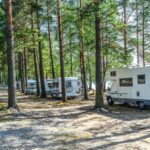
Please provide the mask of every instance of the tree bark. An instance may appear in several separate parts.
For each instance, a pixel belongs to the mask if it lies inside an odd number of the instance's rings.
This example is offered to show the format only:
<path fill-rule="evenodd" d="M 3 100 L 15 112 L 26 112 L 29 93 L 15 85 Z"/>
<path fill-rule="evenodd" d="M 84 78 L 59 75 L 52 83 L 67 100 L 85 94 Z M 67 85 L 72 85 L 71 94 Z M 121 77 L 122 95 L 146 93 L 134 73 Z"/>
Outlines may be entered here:
<path fill-rule="evenodd" d="M 52 78 L 55 78 L 55 73 L 54 66 L 53 55 L 52 44 L 51 39 L 51 35 L 50 22 L 49 18 L 50 10 L 49 6 L 50 8 L 49 3 L 50 3 L 49 0 L 47 0 L 47 16 L 48 30 L 48 39 L 50 54 L 50 59 L 51 69 L 52 73 L 51 71 L 52 75 Z"/>
<path fill-rule="evenodd" d="M 24 81 L 25 79 L 24 83 L 25 81 L 24 87 L 25 85 L 25 92 L 27 88 L 27 79 L 28 81 L 27 76 L 27 59 L 26 48 L 24 47 L 23 55 L 24 65 Z"/>
<path fill-rule="evenodd" d="M 88 56 L 87 60 L 88 58 L 89 70 L 89 88 L 91 91 L 92 87 L 92 74 L 90 61 L 89 54 Z"/>
<path fill-rule="evenodd" d="M 35 73 L 36 81 L 36 92 L 37 96 L 40 96 L 40 92 L 39 77 L 38 71 L 37 56 L 37 52 L 36 48 L 33 48 L 33 52 L 34 64 Z M 32 30 L 34 30 L 34 26 L 33 13 L 32 8 L 31 11 L 31 26 Z M 33 32 L 32 33 L 32 40 L 34 47 L 35 45 L 35 36 Z"/>
<path fill-rule="evenodd" d="M 103 85 L 102 70 L 102 55 L 101 40 L 101 23 L 98 11 L 98 6 L 99 6 L 101 1 L 97 0 L 96 0 L 95 4 L 96 8 L 95 17 L 95 31 L 96 37 L 95 36 L 96 45 L 96 91 L 95 104 L 95 108 L 102 108 L 103 106 Z"/>
<path fill-rule="evenodd" d="M 71 35 L 72 37 L 71 30 L 71 26 L 69 31 L 70 33 L 70 39 L 69 37 L 70 41 L 69 39 L 70 52 L 70 75 L 73 76 L 73 57 L 72 44 L 72 40 Z"/>
<path fill-rule="evenodd" d="M 136 24 L 137 28 L 136 32 L 137 38 L 137 42 L 136 46 L 137 50 L 137 65 L 139 68 L 139 20 L 138 7 L 138 0 L 136 0 Z"/>
<path fill-rule="evenodd" d="M 26 85 L 25 72 L 25 61 L 24 52 L 22 52 L 21 55 L 21 63 L 22 75 L 23 85 L 24 93 L 26 93 Z"/>
<path fill-rule="evenodd" d="M 20 52 L 18 55 L 18 64 L 19 62 L 18 66 L 19 72 L 19 77 L 21 84 L 21 92 L 24 93 L 25 93 L 24 84 L 23 70 L 22 67 L 22 55 Z"/>
<path fill-rule="evenodd" d="M 57 0 L 57 10 L 58 16 L 57 14 L 58 18 L 58 27 L 59 41 L 60 56 L 60 61 L 61 75 L 61 82 L 62 96 L 62 101 L 65 102 L 66 102 L 67 99 L 66 94 L 65 80 L 64 73 L 64 56 L 63 43 L 63 39 L 62 24 L 62 18 L 60 8 L 60 0 Z"/>
<path fill-rule="evenodd" d="M 81 19 L 80 30 L 80 38 L 81 42 L 80 40 L 81 44 L 81 56 L 82 66 L 83 80 L 84 95 L 84 98 L 85 100 L 88 99 L 87 88 L 87 82 L 86 71 L 85 56 L 84 44 L 83 39 L 83 22 Z M 80 0 L 80 10 L 82 7 L 82 2 L 84 1 Z"/>
<path fill-rule="evenodd" d="M 126 30 L 127 23 L 126 10 L 127 0 L 123 0 L 123 8 L 124 22 L 125 27 L 124 32 L 124 64 L 127 64 L 127 54 L 128 56 L 127 51 L 127 28 Z"/>
<path fill-rule="evenodd" d="M 145 3 L 143 0 L 143 5 L 142 12 L 143 10 L 142 14 L 143 12 L 142 17 L 143 17 L 142 24 L 142 46 L 143 60 L 143 67 L 145 67 Z"/>
<path fill-rule="evenodd" d="M 16 88 L 16 81 L 15 64 L 15 56 L 14 47 L 13 30 L 13 23 L 12 19 L 13 21 L 12 14 L 12 1 L 10 0 L 5 0 L 6 14 L 6 35 L 7 51 L 7 55 L 8 71 L 8 108 L 12 107 L 15 108 L 17 107 L 17 103 Z"/>
<path fill-rule="evenodd" d="M 41 95 L 39 95 L 43 98 L 46 97 L 45 80 L 44 82 L 44 73 L 43 58 L 42 47 L 42 43 L 40 39 L 38 43 L 39 57 L 39 67 L 40 77 L 41 91 Z M 40 19 L 39 12 L 38 8 L 36 10 L 37 19 L 37 23 L 38 35 L 39 39 L 41 36 L 41 34 L 40 31 L 41 33 L 40 28 L 40 22 L 39 17 Z M 36 0 L 36 5 L 38 6 L 38 0 Z"/>
<path fill-rule="evenodd" d="M 37 59 L 36 49 L 35 48 L 33 49 L 34 61 L 35 74 L 36 80 L 36 92 L 37 96 L 40 96 L 40 91 L 39 78 L 38 70 Z"/>

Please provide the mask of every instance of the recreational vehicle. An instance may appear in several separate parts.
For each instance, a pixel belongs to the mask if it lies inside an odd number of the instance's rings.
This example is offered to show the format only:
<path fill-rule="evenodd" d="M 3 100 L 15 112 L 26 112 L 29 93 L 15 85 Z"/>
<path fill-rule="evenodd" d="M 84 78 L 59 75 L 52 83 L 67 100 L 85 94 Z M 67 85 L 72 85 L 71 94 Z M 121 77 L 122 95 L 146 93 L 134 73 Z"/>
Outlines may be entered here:
<path fill-rule="evenodd" d="M 29 80 L 28 79 L 27 84 L 26 94 L 35 94 L 36 92 L 36 81 L 34 80 Z"/>
<path fill-rule="evenodd" d="M 53 87 L 54 84 L 53 83 L 53 79 L 49 79 L 45 80 L 45 85 L 46 93 L 49 94 L 47 95 L 52 94 L 53 90 L 54 85 Z"/>
<path fill-rule="evenodd" d="M 107 101 L 109 105 L 111 105 L 115 103 L 113 102 L 125 103 L 125 104 L 129 103 L 136 104 L 138 105 L 139 109 L 145 109 L 143 108 L 147 105 L 150 105 L 150 67 L 142 67 L 140 68 L 128 68 L 116 69 L 112 70 L 106 75 L 106 79 L 109 83 L 109 87 L 108 85 L 106 96 L 107 94 Z"/>
<path fill-rule="evenodd" d="M 27 87 L 26 94 L 36 94 L 36 80 L 28 80 L 27 83 Z M 49 79 L 45 80 L 45 89 L 47 94 L 52 94 L 53 88 L 53 80 L 52 79 Z"/>
<path fill-rule="evenodd" d="M 79 78 L 77 77 L 65 77 L 66 92 L 66 96 L 69 97 L 77 97 L 81 95 L 81 82 Z M 54 84 L 53 95 L 52 93 L 53 97 L 57 97 L 60 98 L 62 96 L 61 91 L 61 78 L 58 78 L 54 79 Z"/>
<path fill-rule="evenodd" d="M 8 90 L 8 85 L 4 83 L 2 84 L 0 84 L 0 89 L 3 90 Z"/>

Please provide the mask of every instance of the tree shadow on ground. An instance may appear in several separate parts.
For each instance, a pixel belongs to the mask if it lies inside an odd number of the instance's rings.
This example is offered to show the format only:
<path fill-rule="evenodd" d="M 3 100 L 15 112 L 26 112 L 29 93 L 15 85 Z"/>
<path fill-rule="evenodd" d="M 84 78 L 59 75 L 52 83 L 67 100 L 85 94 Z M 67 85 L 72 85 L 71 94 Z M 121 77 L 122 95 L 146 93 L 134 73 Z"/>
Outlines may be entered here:
<path fill-rule="evenodd" d="M 116 105 L 115 105 L 111 107 L 106 106 L 108 107 L 106 108 L 110 111 L 109 112 L 105 112 L 93 109 L 93 106 L 89 105 L 91 106 L 82 106 L 77 109 L 88 111 L 86 112 L 89 112 L 94 113 L 108 117 L 121 120 L 126 121 L 137 120 L 146 118 L 150 118 L 150 110 L 149 108 L 142 111 L 140 110 L 135 106 L 130 106 L 118 104 Z"/>
<path fill-rule="evenodd" d="M 0 144 L 0 150 L 9 149 L 27 149 L 46 148 L 51 148 L 51 149 L 55 147 L 56 146 L 62 144 L 53 137 L 58 136 L 53 133 L 54 132 L 48 133 L 42 133 L 40 129 L 34 129 L 34 125 L 33 127 L 29 126 L 25 127 L 24 127 L 17 129 L 8 128 L 4 130 L 1 130 L 0 133 L 0 139 L 1 137 Z"/>
<path fill-rule="evenodd" d="M 91 103 L 81 105 L 73 105 L 67 106 L 61 107 L 63 106 L 56 106 L 58 107 L 52 106 L 48 108 L 36 109 L 34 108 L 29 111 L 18 113 L 7 114 L 2 116 L 1 117 L 2 122 L 16 121 L 23 122 L 24 120 L 31 121 L 27 127 L 17 129 L 7 128 L 4 130 L 0 130 L 0 138 L 3 140 L 0 140 L 0 149 L 25 149 L 42 148 L 46 148 L 51 147 L 52 150 L 56 146 L 66 145 L 71 147 L 73 143 L 80 146 L 81 143 L 90 142 L 91 144 L 88 150 L 106 149 L 112 146 L 122 144 L 126 144 L 138 141 L 143 140 L 150 137 L 149 131 L 145 134 L 135 138 L 122 140 L 123 141 L 117 141 L 109 140 L 114 137 L 118 139 L 122 136 L 125 136 L 145 131 L 150 129 L 149 125 L 137 126 L 139 125 L 135 124 L 128 126 L 132 130 L 122 130 L 119 132 L 112 132 L 110 136 L 108 129 L 117 125 L 131 121 L 136 121 L 150 118 L 150 110 L 148 109 L 141 112 L 138 108 L 133 106 L 115 105 L 111 107 L 107 107 L 112 111 L 107 113 L 95 110 L 93 110 L 93 103 Z M 58 140 L 54 139 L 57 137 L 62 136 L 57 133 L 53 134 L 53 132 L 42 133 L 41 129 L 34 128 L 43 125 L 41 126 L 49 125 L 50 129 L 52 127 L 64 126 L 65 123 L 72 123 L 72 121 L 77 120 L 83 117 L 86 119 L 81 120 L 80 125 L 82 128 L 82 123 L 84 123 L 92 121 L 93 117 L 89 118 L 92 120 L 88 120 L 88 117 L 86 118 L 87 115 L 91 115 L 95 114 L 98 116 L 102 116 L 107 118 L 111 120 L 112 119 L 119 121 L 112 124 L 107 123 L 109 127 L 104 130 L 100 129 L 94 134 L 93 138 L 83 138 L 70 140 L 69 142 L 62 143 Z M 38 105 L 46 103 L 48 105 L 49 98 L 44 99 L 38 98 L 28 98 L 26 99 L 20 99 L 18 103 L 27 103 L 34 102 Z M 14 139 L 22 142 L 18 147 L 13 146 Z M 92 143 L 102 141 L 100 140 L 106 141 L 110 141 L 108 142 L 99 144 L 96 146 L 92 146 Z M 100 135 L 100 133 L 106 132 L 107 131 L 106 135 Z M 13 144 L 4 145 L 4 143 L 9 143 Z M 78 133 L 78 129 L 76 132 Z"/>
<path fill-rule="evenodd" d="M 120 144 L 128 144 L 134 142 L 140 141 L 146 139 L 146 138 L 150 138 L 150 133 L 145 131 L 149 129 L 150 129 L 149 125 L 142 127 L 137 128 L 137 125 L 132 125 L 131 128 L 133 130 L 128 131 L 130 130 L 124 130 L 120 132 L 115 132 L 110 134 L 112 135 L 106 133 L 106 135 L 101 135 L 101 136 L 99 135 L 95 137 L 89 138 L 85 138 L 72 140 L 68 142 L 64 143 L 68 145 L 69 145 L 73 143 L 78 145 L 79 144 L 83 143 L 81 142 L 88 143 L 90 142 L 91 144 L 90 148 L 87 150 L 92 150 L 103 149 L 110 148 L 108 147 L 114 146 Z M 144 130 L 146 134 L 135 138 L 124 140 L 122 140 L 120 141 L 119 137 L 124 136 L 126 136 L 134 134 L 141 132 L 143 132 Z M 92 147 L 92 143 L 97 142 L 99 141 L 107 141 L 107 144 L 98 144 L 98 146 Z M 116 139 L 118 140 L 112 141 L 111 142 L 111 138 Z M 102 133 L 101 131 L 100 133 Z"/>
<path fill-rule="evenodd" d="M 115 141 L 111 142 L 111 140 L 108 144 L 104 144 L 90 148 L 87 149 L 89 150 L 95 150 L 102 149 L 111 148 L 109 147 L 114 146 L 122 144 L 127 144 L 139 141 L 143 140 L 150 137 L 150 134 L 148 133 L 145 135 L 143 135 L 139 137 L 131 139 L 119 141 Z"/>

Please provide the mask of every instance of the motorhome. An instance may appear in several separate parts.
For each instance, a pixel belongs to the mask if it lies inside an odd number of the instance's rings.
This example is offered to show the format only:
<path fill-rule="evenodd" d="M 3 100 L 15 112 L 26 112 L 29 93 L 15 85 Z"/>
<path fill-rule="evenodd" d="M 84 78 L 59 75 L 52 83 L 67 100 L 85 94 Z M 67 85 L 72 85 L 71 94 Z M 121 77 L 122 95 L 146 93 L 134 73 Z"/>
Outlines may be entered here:
<path fill-rule="evenodd" d="M 8 90 L 8 85 L 4 83 L 2 84 L 0 84 L 0 90 Z"/>
<path fill-rule="evenodd" d="M 46 80 L 45 81 L 45 85 L 46 93 L 49 95 L 51 95 L 53 91 L 54 86 L 53 79 L 48 79 Z"/>
<path fill-rule="evenodd" d="M 77 77 L 65 77 L 66 92 L 66 96 L 69 97 L 77 97 L 81 95 L 81 82 L 79 78 Z M 61 78 L 58 78 L 54 79 L 54 84 L 53 95 L 52 93 L 53 97 L 57 97 L 60 98 L 62 96 L 61 91 Z"/>
<path fill-rule="evenodd" d="M 27 81 L 27 85 L 26 94 L 35 94 L 36 92 L 36 80 L 33 80 L 31 79 Z"/>
<path fill-rule="evenodd" d="M 114 69 L 107 73 L 106 78 L 107 82 L 109 82 L 106 95 L 107 95 L 107 101 L 109 105 L 111 105 L 115 103 L 113 102 L 125 103 L 125 104 L 129 103 L 136 104 L 138 105 L 139 109 L 145 109 L 143 108 L 147 105 L 150 105 L 150 67 L 142 67 L 140 68 L 126 68 Z"/>

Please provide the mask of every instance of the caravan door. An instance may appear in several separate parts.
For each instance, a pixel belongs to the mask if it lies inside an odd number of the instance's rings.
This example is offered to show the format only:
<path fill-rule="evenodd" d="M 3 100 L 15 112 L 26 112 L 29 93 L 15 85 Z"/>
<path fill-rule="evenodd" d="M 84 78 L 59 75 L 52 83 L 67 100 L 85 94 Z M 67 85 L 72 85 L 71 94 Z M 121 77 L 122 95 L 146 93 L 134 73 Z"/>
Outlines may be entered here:
<path fill-rule="evenodd" d="M 108 89 L 111 96 L 111 97 L 116 98 L 118 98 L 118 87 L 117 80 L 113 80 L 112 82 L 111 80 L 111 85 Z"/>

